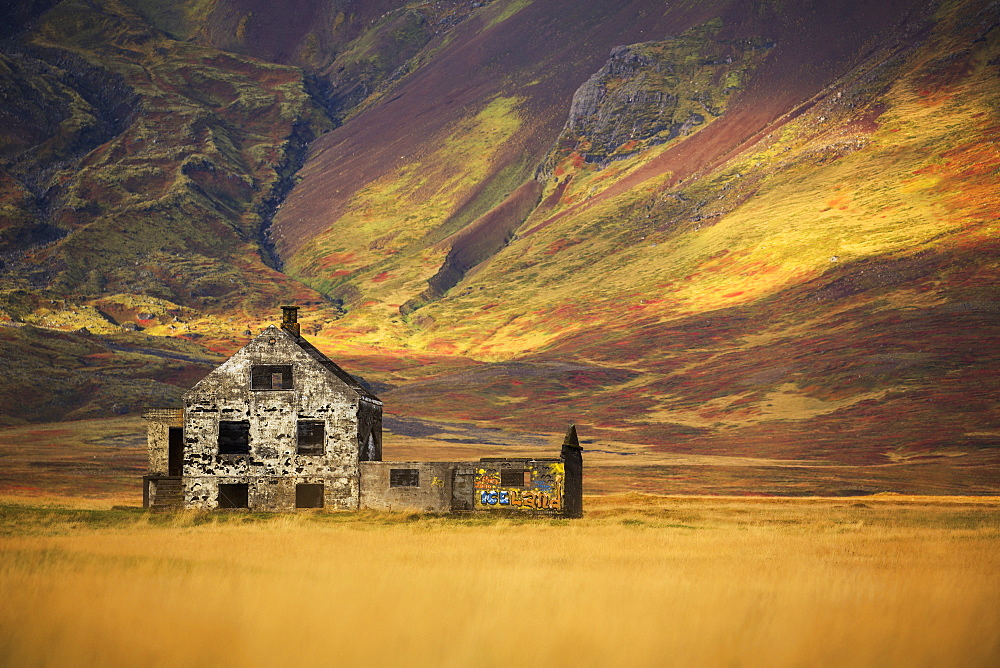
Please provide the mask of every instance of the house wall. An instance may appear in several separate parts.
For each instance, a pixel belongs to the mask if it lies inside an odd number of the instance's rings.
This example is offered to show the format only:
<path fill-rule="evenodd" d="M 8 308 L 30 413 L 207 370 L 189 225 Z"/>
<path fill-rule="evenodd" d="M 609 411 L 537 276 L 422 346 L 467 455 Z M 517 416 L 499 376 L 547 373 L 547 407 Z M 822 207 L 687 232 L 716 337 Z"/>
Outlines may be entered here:
<path fill-rule="evenodd" d="M 296 483 L 323 482 L 325 507 L 335 509 L 355 509 L 358 504 L 358 395 L 305 352 L 281 330 L 271 327 L 185 394 L 184 506 L 191 508 L 215 508 L 218 504 L 218 484 L 247 483 L 249 487 L 249 507 L 260 510 L 281 510 L 294 508 Z M 256 364 L 291 364 L 293 368 L 293 390 L 250 390 L 250 368 Z M 219 420 L 250 421 L 250 454 L 218 454 Z M 325 423 L 324 455 L 297 455 L 297 423 L 298 419 L 321 420 Z"/>
<path fill-rule="evenodd" d="M 201 503 L 185 503 L 185 507 L 206 509 L 217 508 L 219 484 L 248 483 L 249 509 L 261 511 L 295 511 L 295 487 L 299 484 L 311 484 L 320 483 L 324 485 L 324 508 L 338 510 L 357 510 L 358 486 L 357 478 L 339 477 L 323 475 L 296 475 L 284 477 L 275 476 L 225 475 L 216 477 L 204 476 L 192 479 L 185 479 L 185 499 L 192 489 Z"/>
<path fill-rule="evenodd" d="M 157 475 L 167 475 L 168 468 L 169 425 L 158 422 L 150 421 L 147 425 L 148 467 L 149 473 Z"/>

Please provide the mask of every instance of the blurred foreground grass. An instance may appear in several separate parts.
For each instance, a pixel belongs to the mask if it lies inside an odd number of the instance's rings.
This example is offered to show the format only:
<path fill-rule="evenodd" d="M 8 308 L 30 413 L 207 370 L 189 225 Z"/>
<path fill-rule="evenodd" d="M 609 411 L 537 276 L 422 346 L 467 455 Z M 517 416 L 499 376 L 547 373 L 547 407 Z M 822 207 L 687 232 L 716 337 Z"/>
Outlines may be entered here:
<path fill-rule="evenodd" d="M 124 506 L 75 508 L 55 498 L 23 506 L 9 498 L 0 505 L 0 661 L 12 665 L 497 665 L 513 663 L 536 665 L 997 665 L 1000 653 L 1000 499 L 884 496 L 849 499 L 676 498 L 633 494 L 587 498 L 587 516 L 580 521 L 371 513 L 258 515 L 240 512 L 152 514 Z"/>

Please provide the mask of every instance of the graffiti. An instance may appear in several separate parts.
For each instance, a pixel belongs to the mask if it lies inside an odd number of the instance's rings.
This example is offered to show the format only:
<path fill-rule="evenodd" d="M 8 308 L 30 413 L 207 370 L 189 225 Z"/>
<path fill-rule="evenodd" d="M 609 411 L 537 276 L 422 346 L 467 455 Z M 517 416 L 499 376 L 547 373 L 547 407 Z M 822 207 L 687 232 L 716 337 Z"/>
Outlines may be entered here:
<path fill-rule="evenodd" d="M 553 485 L 543 478 L 537 478 L 532 481 L 532 488 L 540 491 L 549 492 L 553 492 Z"/>
<path fill-rule="evenodd" d="M 510 493 L 506 490 L 490 490 L 480 492 L 480 503 L 483 505 L 510 505 Z"/>
<path fill-rule="evenodd" d="M 476 490 L 489 490 L 498 488 L 500 485 L 500 472 L 495 470 L 478 469 L 475 477 L 474 486 Z"/>
<path fill-rule="evenodd" d="M 561 496 L 538 490 L 485 490 L 480 492 L 480 504 L 484 506 L 503 506 L 521 509 L 554 510 L 561 510 Z"/>
<path fill-rule="evenodd" d="M 445 485 L 444 481 L 438 476 L 434 476 L 431 482 L 431 487 L 439 487 L 443 488 Z"/>
<path fill-rule="evenodd" d="M 557 512 L 562 510 L 562 496 L 565 471 L 563 462 L 550 462 L 524 461 L 524 485 L 503 484 L 503 477 L 501 471 L 509 472 L 516 469 L 509 468 L 494 469 L 485 467 L 477 469 L 474 484 L 476 490 L 475 505 L 481 509 L 506 509 L 528 511 L 546 511 Z"/>

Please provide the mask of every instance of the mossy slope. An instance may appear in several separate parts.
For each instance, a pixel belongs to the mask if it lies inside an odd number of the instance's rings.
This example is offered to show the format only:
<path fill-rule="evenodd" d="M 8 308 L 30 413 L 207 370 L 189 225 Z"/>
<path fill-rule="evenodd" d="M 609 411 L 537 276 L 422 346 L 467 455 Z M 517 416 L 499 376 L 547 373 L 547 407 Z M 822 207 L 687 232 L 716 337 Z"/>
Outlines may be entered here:
<path fill-rule="evenodd" d="M 788 48 L 768 48 L 769 34 L 736 41 L 731 23 L 698 23 L 675 39 L 621 48 L 581 91 L 561 139 L 541 165 L 545 192 L 511 243 L 445 295 L 401 320 L 391 313 L 401 299 L 383 290 L 381 281 L 337 257 L 330 266 L 355 286 L 344 327 L 356 340 L 457 354 L 494 362 L 516 359 L 544 365 L 557 360 L 586 363 L 569 374 L 475 371 L 400 387 L 386 397 L 402 412 L 554 430 L 567 421 L 584 422 L 601 437 L 679 450 L 809 457 L 871 464 L 918 455 L 981 458 L 1000 432 L 995 400 L 998 359 L 990 342 L 998 335 L 996 239 L 998 64 L 1000 41 L 995 8 L 983 2 L 952 2 L 899 12 L 896 33 L 840 61 L 840 72 L 763 125 L 754 125 L 769 97 L 758 82 L 775 80 Z M 677 61 L 690 63 L 689 90 L 655 91 L 652 78 Z M 665 101 L 715 108 L 688 136 L 679 131 L 692 112 L 667 115 Z M 352 252 L 344 228 L 333 225 L 327 233 L 347 242 L 340 252 Z M 747 47 L 735 55 L 713 56 L 711 49 Z M 404 163 L 427 174 L 434 160 Z M 420 202 L 409 202 L 406 215 L 421 216 Z M 386 193 L 402 181 L 390 176 L 383 181 Z M 608 369 L 638 374 L 621 381 Z M 786 62 L 796 78 L 805 66 Z"/>

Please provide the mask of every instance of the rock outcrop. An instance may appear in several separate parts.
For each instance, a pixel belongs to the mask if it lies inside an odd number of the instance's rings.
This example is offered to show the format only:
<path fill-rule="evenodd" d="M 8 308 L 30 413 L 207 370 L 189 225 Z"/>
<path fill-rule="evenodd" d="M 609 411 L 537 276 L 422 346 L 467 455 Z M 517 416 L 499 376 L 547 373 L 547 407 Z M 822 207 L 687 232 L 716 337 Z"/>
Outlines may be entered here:
<path fill-rule="evenodd" d="M 587 162 L 603 165 L 692 132 L 699 126 L 724 113 L 730 98 L 740 89 L 747 76 L 773 44 L 760 40 L 719 40 L 714 37 L 722 24 L 713 21 L 664 40 L 614 47 L 607 63 L 584 83 L 574 95 L 567 123 L 559 142 L 560 149 L 579 151 Z"/>

